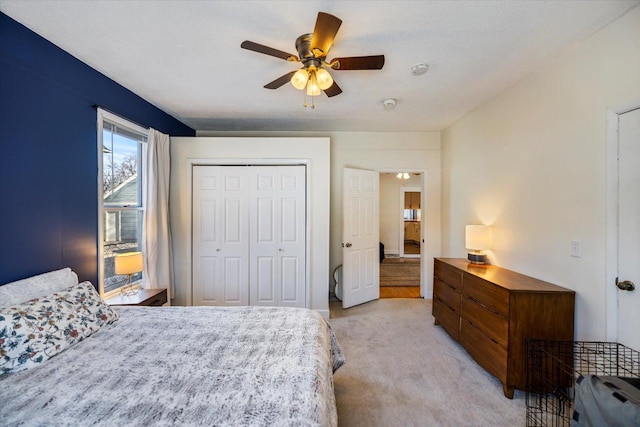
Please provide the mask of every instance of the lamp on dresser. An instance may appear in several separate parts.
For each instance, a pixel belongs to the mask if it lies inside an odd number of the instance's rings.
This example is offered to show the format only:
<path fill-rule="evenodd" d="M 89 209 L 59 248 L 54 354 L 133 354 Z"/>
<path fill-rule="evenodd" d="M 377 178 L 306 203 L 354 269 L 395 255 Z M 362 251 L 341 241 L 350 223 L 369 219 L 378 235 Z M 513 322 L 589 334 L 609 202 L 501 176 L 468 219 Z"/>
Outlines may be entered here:
<path fill-rule="evenodd" d="M 483 251 L 490 249 L 491 245 L 491 227 L 484 225 L 466 225 L 465 230 L 465 248 L 469 250 L 468 259 L 472 264 L 487 264 L 487 256 Z"/>

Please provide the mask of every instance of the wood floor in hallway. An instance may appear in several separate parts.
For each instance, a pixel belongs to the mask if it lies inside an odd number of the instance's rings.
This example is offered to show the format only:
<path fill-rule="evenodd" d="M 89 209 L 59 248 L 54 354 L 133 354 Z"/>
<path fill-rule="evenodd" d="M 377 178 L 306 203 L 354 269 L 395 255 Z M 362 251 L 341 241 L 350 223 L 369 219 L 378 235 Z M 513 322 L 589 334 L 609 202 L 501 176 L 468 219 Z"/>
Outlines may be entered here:
<path fill-rule="evenodd" d="M 380 298 L 420 298 L 420 287 L 412 286 L 391 286 L 387 287 L 382 285 L 380 288 Z"/>

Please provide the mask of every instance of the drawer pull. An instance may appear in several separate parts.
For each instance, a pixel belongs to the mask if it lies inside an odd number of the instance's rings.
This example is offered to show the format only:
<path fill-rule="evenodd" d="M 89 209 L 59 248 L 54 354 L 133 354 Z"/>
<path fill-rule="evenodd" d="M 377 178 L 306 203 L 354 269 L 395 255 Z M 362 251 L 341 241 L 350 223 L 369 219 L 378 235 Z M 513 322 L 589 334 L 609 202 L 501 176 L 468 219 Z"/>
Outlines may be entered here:
<path fill-rule="evenodd" d="M 473 302 L 480 305 L 485 308 L 490 312 L 494 314 L 499 316 L 504 317 L 505 316 L 495 309 L 486 305 L 474 298 L 470 296 L 466 296 L 466 298 L 467 298 Z"/>
<path fill-rule="evenodd" d="M 438 297 L 436 297 L 437 301 L 448 308 L 452 311 L 457 313 L 459 311 L 452 307 L 440 298 Z"/>
<path fill-rule="evenodd" d="M 472 322 L 467 319 L 465 319 L 471 326 L 483 335 L 489 339 L 494 343 L 497 345 L 501 345 L 498 341 L 491 336 L 489 335 L 481 329 L 480 330 L 479 326 Z"/>

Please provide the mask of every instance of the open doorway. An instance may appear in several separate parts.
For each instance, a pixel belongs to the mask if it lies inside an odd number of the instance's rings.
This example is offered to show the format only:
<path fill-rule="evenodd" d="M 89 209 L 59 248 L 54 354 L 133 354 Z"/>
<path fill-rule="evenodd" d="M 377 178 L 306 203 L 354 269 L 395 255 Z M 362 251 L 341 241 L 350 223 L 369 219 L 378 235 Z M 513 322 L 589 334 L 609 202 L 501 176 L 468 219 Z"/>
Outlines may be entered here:
<path fill-rule="evenodd" d="M 420 298 L 421 280 L 421 270 L 423 232 L 422 227 L 422 187 L 423 177 L 421 173 L 388 172 L 380 174 L 380 248 L 381 254 L 380 261 L 380 298 Z"/>

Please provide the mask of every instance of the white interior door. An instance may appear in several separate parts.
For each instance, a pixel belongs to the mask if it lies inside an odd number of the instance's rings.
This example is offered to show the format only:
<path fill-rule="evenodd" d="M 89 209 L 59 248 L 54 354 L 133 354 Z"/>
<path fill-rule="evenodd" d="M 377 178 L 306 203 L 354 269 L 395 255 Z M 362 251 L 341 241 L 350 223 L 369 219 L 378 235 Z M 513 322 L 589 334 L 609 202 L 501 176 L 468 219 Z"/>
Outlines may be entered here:
<path fill-rule="evenodd" d="M 197 166 L 193 172 L 193 232 L 192 236 L 193 300 L 193 305 L 249 305 L 249 290 L 247 285 L 249 280 L 249 224 L 247 190 L 247 168 L 236 167 Z"/>
<path fill-rule="evenodd" d="M 635 290 L 618 290 L 618 342 L 634 349 L 640 351 L 640 333 L 637 329 L 640 325 L 640 177 L 640 109 L 619 115 L 618 180 L 618 279 L 622 287 L 631 287 L 627 282 L 632 282 L 635 286 Z"/>
<path fill-rule="evenodd" d="M 380 295 L 379 286 L 379 172 L 345 168 L 343 172 L 343 265 L 342 280 L 343 278 L 342 297 L 343 309 L 377 299 Z"/>
<path fill-rule="evenodd" d="M 306 205 L 306 171 L 304 166 L 254 166 L 250 193 L 250 304 L 255 305 L 305 307 L 306 273 L 306 235 L 305 231 Z"/>

